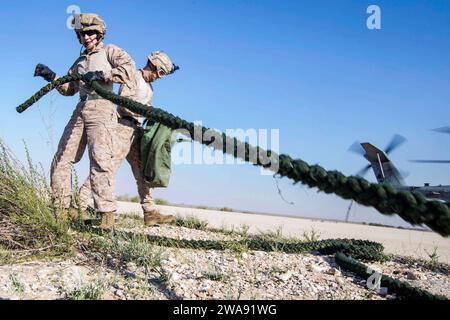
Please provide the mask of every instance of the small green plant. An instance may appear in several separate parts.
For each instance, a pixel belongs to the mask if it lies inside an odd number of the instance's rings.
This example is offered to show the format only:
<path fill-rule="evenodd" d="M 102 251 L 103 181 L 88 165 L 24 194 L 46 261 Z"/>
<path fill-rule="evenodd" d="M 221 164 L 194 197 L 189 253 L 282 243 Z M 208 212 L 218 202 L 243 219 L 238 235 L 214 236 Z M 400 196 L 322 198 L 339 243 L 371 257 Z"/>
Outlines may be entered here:
<path fill-rule="evenodd" d="M 0 246 L 0 265 L 4 265 L 10 263 L 12 260 L 13 256 L 12 252 L 11 252 L 5 248 L 1 245 Z"/>
<path fill-rule="evenodd" d="M 124 228 L 132 228 L 136 227 L 143 226 L 143 217 L 137 213 L 129 213 L 131 214 L 120 215 L 117 225 Z"/>
<path fill-rule="evenodd" d="M 218 210 L 225 212 L 233 212 L 233 209 L 232 208 L 224 207 L 222 208 L 221 208 Z"/>
<path fill-rule="evenodd" d="M 161 268 L 159 268 L 154 271 L 157 271 L 159 275 L 157 279 L 156 278 L 156 282 L 162 285 L 167 286 L 169 283 L 173 275 L 166 270 Z"/>
<path fill-rule="evenodd" d="M 24 284 L 20 282 L 20 281 L 15 274 L 10 274 L 9 277 L 13 291 L 18 294 L 21 295 L 24 293 L 25 289 L 25 288 Z"/>
<path fill-rule="evenodd" d="M 170 205 L 170 202 L 166 200 L 158 198 L 155 199 L 155 204 L 160 205 Z"/>
<path fill-rule="evenodd" d="M 153 283 L 152 285 L 148 280 L 141 279 L 138 279 L 137 284 L 138 282 L 138 297 L 145 298 L 149 293 L 153 293 L 157 291 Z M 162 283 L 166 283 L 168 282 L 170 278 L 165 282 Z"/>
<path fill-rule="evenodd" d="M 320 239 L 320 232 L 316 231 L 314 228 L 310 228 L 312 229 L 308 232 L 306 231 L 303 232 L 303 239 L 308 242 L 312 242 L 317 241 Z"/>
<path fill-rule="evenodd" d="M 184 218 L 180 216 L 176 216 L 176 217 L 171 223 L 172 225 L 184 227 L 192 229 L 203 230 L 204 232 L 207 228 L 208 224 L 208 222 L 199 219 L 193 216 L 189 216 Z"/>
<path fill-rule="evenodd" d="M 226 249 L 230 250 L 238 260 L 240 260 L 242 256 L 242 253 L 247 252 L 249 249 L 247 245 L 247 244 L 237 241 L 229 241 L 227 244 L 227 245 Z"/>
<path fill-rule="evenodd" d="M 75 169 L 76 168 L 72 168 L 72 178 L 73 176 L 72 188 L 73 192 L 72 193 L 72 197 L 71 201 L 72 201 L 71 205 L 75 208 L 80 208 L 81 200 L 79 190 L 79 182 L 78 175 Z"/>
<path fill-rule="evenodd" d="M 233 288 L 234 290 L 232 283 L 231 286 L 228 288 L 224 298 L 224 300 L 240 300 L 244 289 L 242 288 L 238 288 L 238 291 L 236 296 L 233 291 Z"/>
<path fill-rule="evenodd" d="M 219 232 L 228 235 L 238 235 L 245 238 L 246 237 L 248 237 L 248 232 L 250 227 L 247 225 L 243 224 L 237 228 L 233 225 L 229 228 L 225 225 L 218 229 L 212 229 L 211 231 L 215 232 Z"/>
<path fill-rule="evenodd" d="M 282 232 L 282 228 L 278 227 L 275 231 L 269 231 L 261 232 L 257 235 L 253 237 L 253 241 L 261 242 L 270 247 L 272 251 L 283 251 L 286 244 L 294 243 L 300 241 L 294 237 L 285 237 Z"/>
<path fill-rule="evenodd" d="M 224 233 L 232 235 L 238 235 L 245 238 L 246 237 L 248 237 L 248 232 L 250 228 L 248 225 L 243 224 L 237 228 L 236 229 L 233 225 L 231 229 L 232 230 L 224 230 Z"/>
<path fill-rule="evenodd" d="M 98 279 L 92 283 L 91 283 L 77 287 L 70 292 L 66 293 L 66 299 L 71 300 L 99 300 L 102 296 L 107 288 L 107 283 L 104 281 Z"/>
<path fill-rule="evenodd" d="M 123 195 L 121 195 L 116 197 L 117 201 L 121 201 L 130 202 L 139 203 L 140 201 L 140 200 L 139 196 L 130 196 L 127 194 Z"/>
<path fill-rule="evenodd" d="M 274 265 L 274 267 L 273 265 L 269 271 L 269 274 L 272 275 L 282 274 L 288 271 L 284 268 Z"/>
<path fill-rule="evenodd" d="M 250 228 L 250 226 L 243 224 L 243 226 L 242 224 L 238 230 L 237 229 L 237 234 L 241 235 L 242 237 L 246 237 L 248 236 L 248 232 Z"/>
<path fill-rule="evenodd" d="M 282 231 L 282 227 L 278 227 L 275 231 L 267 230 L 269 231 L 260 232 L 257 236 L 256 234 L 255 239 L 258 239 L 262 241 L 266 241 L 282 243 L 288 243 L 297 242 L 298 240 L 297 238 L 284 236 Z"/>
<path fill-rule="evenodd" d="M 430 253 L 426 250 L 425 250 L 430 259 L 430 260 L 428 263 L 428 264 L 431 269 L 436 269 L 439 265 L 439 256 L 437 253 L 438 247 L 436 246 L 434 246 L 433 251 L 434 252 Z"/>
<path fill-rule="evenodd" d="M 161 266 L 163 251 L 152 244 L 144 234 L 122 233 L 112 234 L 105 238 L 96 237 L 91 240 L 91 248 L 95 251 L 100 252 L 105 256 L 109 255 L 117 259 L 124 264 L 131 262 L 135 263 L 139 267 L 143 267 L 146 273 L 155 268 Z"/>
<path fill-rule="evenodd" d="M 215 265 L 209 265 L 207 270 L 203 272 L 203 276 L 208 279 L 214 281 L 220 281 L 224 279 L 225 278 L 225 274 Z"/>

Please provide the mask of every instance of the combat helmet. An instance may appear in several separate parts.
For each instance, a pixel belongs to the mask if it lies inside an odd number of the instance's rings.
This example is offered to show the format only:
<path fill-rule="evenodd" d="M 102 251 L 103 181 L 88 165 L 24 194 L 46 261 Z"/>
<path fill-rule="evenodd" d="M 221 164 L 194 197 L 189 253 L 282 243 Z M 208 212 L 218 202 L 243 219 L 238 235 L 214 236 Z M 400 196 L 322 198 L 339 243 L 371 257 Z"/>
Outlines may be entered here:
<path fill-rule="evenodd" d="M 105 35 L 107 30 L 104 22 L 99 15 L 92 13 L 81 13 L 79 14 L 75 14 L 73 19 L 72 24 L 77 35 L 78 39 L 81 44 L 80 32 L 90 31 L 93 30 L 97 32 L 99 36 L 99 42 L 103 39 Z"/>
<path fill-rule="evenodd" d="M 152 65 L 156 67 L 159 76 L 162 77 L 162 76 L 170 74 L 179 69 L 179 67 L 172 63 L 171 59 L 170 58 L 165 52 L 161 51 L 154 51 L 149 55 L 148 56 L 148 60 Z"/>

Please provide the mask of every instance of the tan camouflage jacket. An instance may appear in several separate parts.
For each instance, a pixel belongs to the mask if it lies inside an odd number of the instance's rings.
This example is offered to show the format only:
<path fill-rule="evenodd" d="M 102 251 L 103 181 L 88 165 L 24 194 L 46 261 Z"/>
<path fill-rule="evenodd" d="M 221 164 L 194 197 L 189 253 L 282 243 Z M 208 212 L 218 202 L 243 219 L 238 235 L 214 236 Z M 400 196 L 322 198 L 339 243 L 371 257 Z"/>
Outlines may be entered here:
<path fill-rule="evenodd" d="M 68 74 L 79 73 L 83 74 L 92 71 L 103 71 L 106 81 L 100 84 L 105 88 L 112 91 L 113 87 L 113 83 L 120 83 L 122 88 L 122 95 L 127 96 L 134 96 L 136 88 L 136 76 L 137 71 L 133 59 L 122 49 L 114 45 L 101 42 L 94 51 L 88 54 L 85 50 L 68 71 Z M 74 81 L 62 85 L 58 87 L 58 91 L 63 95 L 68 96 L 74 95 L 80 91 L 80 100 L 83 100 L 97 97 L 96 93 L 88 86 L 81 81 Z"/>
<path fill-rule="evenodd" d="M 136 76 L 136 89 L 133 95 L 130 96 L 123 92 L 126 91 L 126 87 L 123 85 L 120 86 L 119 91 L 119 96 L 125 96 L 133 100 L 141 103 L 147 105 L 151 105 L 153 93 L 153 89 L 151 84 L 146 82 L 143 77 L 141 70 L 137 70 L 135 74 Z M 124 107 L 118 106 L 118 112 L 121 117 L 124 117 L 128 116 L 132 117 L 139 122 L 143 122 L 143 117 L 138 114 L 132 112 Z"/>

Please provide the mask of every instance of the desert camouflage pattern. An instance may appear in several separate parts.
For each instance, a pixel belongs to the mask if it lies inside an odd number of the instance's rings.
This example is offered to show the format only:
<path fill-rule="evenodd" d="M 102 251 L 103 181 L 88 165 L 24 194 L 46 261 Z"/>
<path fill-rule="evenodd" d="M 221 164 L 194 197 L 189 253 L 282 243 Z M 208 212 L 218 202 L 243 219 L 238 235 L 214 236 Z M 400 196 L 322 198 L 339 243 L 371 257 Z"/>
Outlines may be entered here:
<path fill-rule="evenodd" d="M 152 194 L 152 190 L 146 184 L 141 172 L 140 155 L 140 143 L 143 132 L 143 128 L 135 122 L 128 119 L 120 119 L 116 135 L 117 141 L 114 159 L 112 161 L 112 165 L 114 173 L 118 173 L 117 172 L 125 158 L 127 160 L 131 167 L 134 178 L 135 178 L 142 207 L 145 212 L 155 210 L 156 208 Z M 85 210 L 93 196 L 93 192 L 91 192 L 92 179 L 88 177 L 80 189 L 80 207 Z"/>
<path fill-rule="evenodd" d="M 115 135 L 117 139 L 115 154 L 113 161 L 113 169 L 116 174 L 123 160 L 126 159 L 130 165 L 137 185 L 142 208 L 146 212 L 151 211 L 156 209 L 151 189 L 147 186 L 141 172 L 140 153 L 140 145 L 143 132 L 143 128 L 139 125 L 138 120 L 140 116 L 133 113 L 124 108 L 119 106 L 118 112 L 122 118 L 120 119 L 117 127 L 117 131 Z M 151 85 L 145 82 L 140 72 L 136 72 L 136 92 L 129 98 L 144 104 L 151 104 L 152 97 L 153 93 Z M 91 179 L 88 177 L 80 189 L 80 208 L 86 209 L 92 196 L 91 189 Z M 119 89 L 119 94 L 123 95 L 122 85 Z M 135 120 L 125 118 L 123 117 L 131 117 Z"/>
<path fill-rule="evenodd" d="M 103 35 L 106 33 L 106 26 L 103 20 L 97 14 L 91 13 L 82 13 L 78 14 L 75 14 L 72 23 L 76 32 L 93 30 L 97 31 Z"/>
<path fill-rule="evenodd" d="M 101 99 L 78 103 L 76 108 L 67 126 L 59 143 L 57 152 L 53 160 L 51 168 L 51 185 L 53 192 L 61 197 L 63 208 L 69 208 L 71 203 L 72 185 L 72 170 L 73 164 L 80 161 L 87 145 L 89 153 L 90 165 L 90 175 L 92 190 L 92 194 L 95 206 L 99 212 L 108 212 L 116 210 L 114 186 L 115 188 L 114 175 L 115 172 L 112 165 L 116 140 L 115 134 L 117 125 L 117 113 L 114 105 L 108 101 Z"/>
<path fill-rule="evenodd" d="M 80 80 L 62 85 L 57 90 L 64 95 L 73 95 L 80 92 L 80 100 L 63 134 L 51 166 L 51 186 L 54 193 L 60 200 L 63 208 L 69 208 L 71 204 L 72 184 L 72 172 L 73 164 L 79 162 L 87 145 L 89 151 L 90 167 L 89 175 L 94 205 L 98 212 L 111 212 L 116 210 L 115 193 L 115 180 L 114 159 L 116 152 L 118 140 L 116 136 L 118 123 L 118 113 L 115 105 L 109 101 L 99 97 Z M 125 91 L 131 96 L 136 88 L 136 70 L 134 62 L 126 52 L 115 46 L 101 43 L 94 51 L 88 54 L 84 51 L 70 69 L 69 73 L 82 73 L 101 70 L 106 74 L 106 81 L 101 85 L 111 91 L 113 82 L 121 83 Z"/>
<path fill-rule="evenodd" d="M 149 56 L 148 54 L 148 59 L 157 69 L 158 70 L 163 70 L 165 74 L 169 74 L 172 72 L 173 68 L 173 64 L 170 58 L 165 52 L 161 51 L 153 51 Z"/>
<path fill-rule="evenodd" d="M 137 70 L 136 75 L 136 88 L 131 95 L 127 92 L 123 86 L 120 86 L 119 91 L 119 95 L 128 97 L 133 100 L 147 105 L 151 104 L 152 99 L 153 95 L 153 89 L 151 85 L 145 81 L 140 70 Z M 144 121 L 142 116 L 131 111 L 123 107 L 118 106 L 118 112 L 121 117 L 128 116 L 132 117 L 140 122 Z"/>
<path fill-rule="evenodd" d="M 83 74 L 92 71 L 103 71 L 105 78 L 105 82 L 99 84 L 107 90 L 113 90 L 113 83 L 118 83 L 122 84 L 122 94 L 125 96 L 134 96 L 136 88 L 136 70 L 134 61 L 131 58 L 124 50 L 114 45 L 100 42 L 96 49 L 88 54 L 85 50 L 75 62 L 69 70 L 68 74 L 79 73 Z M 95 91 L 81 81 L 74 81 L 62 85 L 57 88 L 62 95 L 71 96 L 79 92 L 81 101 L 96 99 L 100 98 Z"/>

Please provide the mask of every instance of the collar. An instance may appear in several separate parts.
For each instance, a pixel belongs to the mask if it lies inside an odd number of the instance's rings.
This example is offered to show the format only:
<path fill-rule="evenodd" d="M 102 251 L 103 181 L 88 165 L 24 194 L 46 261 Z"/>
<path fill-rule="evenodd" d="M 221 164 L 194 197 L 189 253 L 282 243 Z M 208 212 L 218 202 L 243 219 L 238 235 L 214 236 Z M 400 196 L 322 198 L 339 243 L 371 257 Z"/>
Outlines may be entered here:
<path fill-rule="evenodd" d="M 87 56 L 92 54 L 95 53 L 99 52 L 105 45 L 102 41 L 101 41 L 92 52 L 88 53 L 87 52 L 86 48 L 82 53 L 83 56 Z"/>
<path fill-rule="evenodd" d="M 140 73 L 142 77 L 146 83 L 150 84 L 152 82 L 148 82 L 144 75 L 144 70 L 142 69 L 138 69 L 138 70 Z"/>

